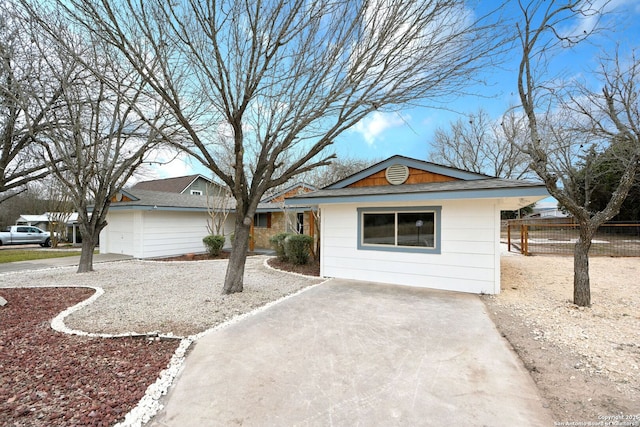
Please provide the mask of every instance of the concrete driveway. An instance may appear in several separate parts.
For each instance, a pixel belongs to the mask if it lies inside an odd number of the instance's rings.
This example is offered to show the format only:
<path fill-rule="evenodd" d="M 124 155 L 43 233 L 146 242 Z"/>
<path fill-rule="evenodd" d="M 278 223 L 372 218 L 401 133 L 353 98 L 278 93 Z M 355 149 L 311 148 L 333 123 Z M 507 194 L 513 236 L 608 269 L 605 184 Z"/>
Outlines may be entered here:
<path fill-rule="evenodd" d="M 202 337 L 187 357 L 185 366 L 165 401 L 165 409 L 152 420 L 151 426 L 358 426 L 427 426 L 454 425 L 477 426 L 553 426 L 550 412 L 544 408 L 533 381 L 486 314 L 484 304 L 473 295 L 332 279 L 255 315 Z"/>

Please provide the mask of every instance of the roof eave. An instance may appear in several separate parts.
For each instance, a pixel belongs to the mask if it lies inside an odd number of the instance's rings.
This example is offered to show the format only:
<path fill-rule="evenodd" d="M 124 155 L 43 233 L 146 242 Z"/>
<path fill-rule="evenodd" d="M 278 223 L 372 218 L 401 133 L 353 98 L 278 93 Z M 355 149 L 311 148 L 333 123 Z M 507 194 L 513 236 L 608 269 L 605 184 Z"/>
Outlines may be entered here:
<path fill-rule="evenodd" d="M 544 186 L 534 186 L 530 187 L 497 188 L 487 189 L 476 189 L 449 191 L 417 192 L 393 194 L 352 195 L 312 197 L 299 197 L 285 200 L 285 205 L 289 206 L 352 203 L 400 202 L 432 200 L 451 200 L 489 198 L 499 199 L 508 198 L 518 198 L 537 197 L 544 198 L 549 196 L 549 194 Z"/>
<path fill-rule="evenodd" d="M 186 207 L 168 206 L 146 205 L 111 205 L 109 211 L 128 211 L 132 210 L 149 211 L 181 211 L 202 212 L 206 212 L 209 210 L 205 207 Z"/>

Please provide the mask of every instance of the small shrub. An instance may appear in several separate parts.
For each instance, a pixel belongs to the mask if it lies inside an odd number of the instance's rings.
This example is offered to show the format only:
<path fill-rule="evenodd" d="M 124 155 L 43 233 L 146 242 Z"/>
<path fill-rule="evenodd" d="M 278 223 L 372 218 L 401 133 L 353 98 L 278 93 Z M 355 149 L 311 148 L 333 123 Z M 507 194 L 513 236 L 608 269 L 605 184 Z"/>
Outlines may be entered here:
<path fill-rule="evenodd" d="M 311 236 L 298 234 L 293 234 L 285 238 L 284 241 L 285 254 L 288 260 L 294 264 L 299 265 L 305 264 L 308 262 L 310 254 L 310 247 L 313 242 L 313 238 Z"/>
<path fill-rule="evenodd" d="M 270 238 L 269 241 L 273 249 L 275 250 L 277 258 L 281 261 L 287 261 L 287 257 L 284 244 L 286 238 L 292 235 L 291 233 L 278 233 Z"/>
<path fill-rule="evenodd" d="M 203 238 L 203 242 L 207 248 L 209 255 L 215 257 L 219 255 L 224 245 L 225 241 L 225 237 L 221 235 L 209 235 Z"/>

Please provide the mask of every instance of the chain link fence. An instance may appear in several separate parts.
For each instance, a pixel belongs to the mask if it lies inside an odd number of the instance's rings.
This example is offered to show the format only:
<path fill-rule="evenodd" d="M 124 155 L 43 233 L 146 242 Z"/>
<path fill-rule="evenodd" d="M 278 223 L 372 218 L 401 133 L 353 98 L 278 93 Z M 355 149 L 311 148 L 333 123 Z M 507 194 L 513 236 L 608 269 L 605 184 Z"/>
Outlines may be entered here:
<path fill-rule="evenodd" d="M 503 224 L 502 240 L 507 242 L 510 252 L 516 251 L 526 255 L 544 254 L 567 255 L 573 255 L 575 244 L 579 237 L 579 225 L 566 218 L 560 219 L 530 219 L 510 220 Z M 591 256 L 636 257 L 640 257 L 640 222 L 607 222 L 600 227 L 593 239 L 589 254 Z"/>

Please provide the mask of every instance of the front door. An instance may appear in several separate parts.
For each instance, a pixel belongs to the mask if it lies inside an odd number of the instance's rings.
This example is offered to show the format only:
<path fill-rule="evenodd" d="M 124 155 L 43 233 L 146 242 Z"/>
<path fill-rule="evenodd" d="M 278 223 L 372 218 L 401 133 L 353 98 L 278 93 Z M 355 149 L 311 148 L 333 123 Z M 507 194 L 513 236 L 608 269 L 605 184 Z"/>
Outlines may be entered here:
<path fill-rule="evenodd" d="M 297 213 L 296 227 L 297 229 L 296 230 L 298 234 L 304 234 L 304 214 L 302 213 Z"/>

